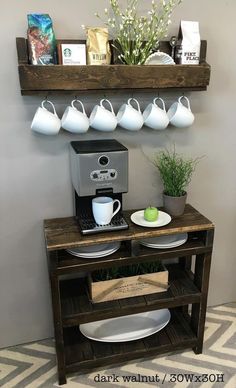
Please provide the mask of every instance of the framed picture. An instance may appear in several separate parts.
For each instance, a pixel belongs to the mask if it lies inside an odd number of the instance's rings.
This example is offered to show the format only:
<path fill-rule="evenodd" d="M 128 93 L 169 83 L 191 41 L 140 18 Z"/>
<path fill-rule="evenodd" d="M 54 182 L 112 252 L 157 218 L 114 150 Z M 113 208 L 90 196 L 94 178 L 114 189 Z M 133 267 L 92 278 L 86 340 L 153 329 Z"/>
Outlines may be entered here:
<path fill-rule="evenodd" d="M 58 51 L 58 60 L 59 64 L 66 65 L 86 65 L 86 44 L 84 43 L 58 43 L 57 47 Z"/>

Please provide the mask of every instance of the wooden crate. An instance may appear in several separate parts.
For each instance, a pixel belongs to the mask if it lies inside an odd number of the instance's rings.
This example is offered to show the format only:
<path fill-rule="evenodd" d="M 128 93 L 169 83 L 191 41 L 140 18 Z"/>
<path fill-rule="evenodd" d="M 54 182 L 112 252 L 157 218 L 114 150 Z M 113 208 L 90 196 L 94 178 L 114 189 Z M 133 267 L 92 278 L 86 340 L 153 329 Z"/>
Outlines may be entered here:
<path fill-rule="evenodd" d="M 94 282 L 91 276 L 89 276 L 89 288 L 90 298 L 93 303 L 97 303 L 107 301 L 150 294 L 162 292 L 166 291 L 168 288 L 168 271 L 162 264 L 162 270 L 158 272 L 116 279 L 101 281 Z"/>

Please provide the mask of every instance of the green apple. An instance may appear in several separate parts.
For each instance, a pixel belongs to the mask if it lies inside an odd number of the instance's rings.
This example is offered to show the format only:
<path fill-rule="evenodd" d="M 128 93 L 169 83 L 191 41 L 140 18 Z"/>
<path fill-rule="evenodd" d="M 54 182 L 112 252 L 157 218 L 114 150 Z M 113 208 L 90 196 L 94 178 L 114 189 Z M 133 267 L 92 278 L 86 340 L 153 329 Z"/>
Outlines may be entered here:
<path fill-rule="evenodd" d="M 158 218 L 158 213 L 159 213 L 157 208 L 155 207 L 150 206 L 148 207 L 144 210 L 144 218 L 146 221 L 153 222 L 157 220 Z"/>

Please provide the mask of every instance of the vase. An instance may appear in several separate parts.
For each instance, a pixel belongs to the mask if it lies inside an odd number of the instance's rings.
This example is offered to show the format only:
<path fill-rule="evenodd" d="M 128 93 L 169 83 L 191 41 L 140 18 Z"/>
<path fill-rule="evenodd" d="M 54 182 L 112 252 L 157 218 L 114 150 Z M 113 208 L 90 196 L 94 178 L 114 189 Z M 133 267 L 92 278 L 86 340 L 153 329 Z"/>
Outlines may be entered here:
<path fill-rule="evenodd" d="M 181 216 L 184 212 L 186 201 L 187 195 L 186 191 L 182 196 L 177 197 L 173 196 L 170 196 L 164 193 L 163 194 L 163 202 L 164 208 L 169 215 L 176 217 Z"/>

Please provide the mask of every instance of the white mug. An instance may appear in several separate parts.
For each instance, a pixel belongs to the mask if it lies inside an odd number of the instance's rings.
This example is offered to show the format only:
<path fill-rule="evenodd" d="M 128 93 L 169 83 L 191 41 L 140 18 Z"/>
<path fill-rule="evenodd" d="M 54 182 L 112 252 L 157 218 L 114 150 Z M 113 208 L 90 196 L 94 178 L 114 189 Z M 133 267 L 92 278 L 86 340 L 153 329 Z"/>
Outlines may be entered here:
<path fill-rule="evenodd" d="M 93 215 L 95 220 L 98 225 L 106 225 L 110 223 L 115 214 L 117 214 L 121 207 L 121 202 L 117 199 L 114 200 L 110 197 L 97 197 L 92 200 L 92 209 Z M 118 208 L 114 211 L 113 212 L 114 203 L 118 203 Z"/>
<path fill-rule="evenodd" d="M 61 127 L 61 121 L 58 117 L 54 106 L 52 102 L 48 100 L 44 100 L 41 104 L 41 107 L 38 107 L 33 119 L 31 126 L 31 129 L 36 132 L 46 135 L 57 135 Z M 53 109 L 53 113 L 47 110 L 44 105 L 47 103 L 51 105 Z"/>
<path fill-rule="evenodd" d="M 194 116 L 192 112 L 191 111 L 189 99 L 185 96 L 181 96 L 178 100 L 178 102 L 173 103 L 169 109 L 167 113 L 169 119 L 171 124 L 176 127 L 180 128 L 184 128 L 188 127 L 192 125 L 194 121 Z M 180 100 L 185 99 L 187 103 L 187 107 L 184 106 Z"/>
<path fill-rule="evenodd" d="M 141 112 L 139 103 L 136 99 L 132 98 L 130 98 L 127 103 L 128 104 L 123 104 L 120 108 L 117 114 L 117 117 L 118 125 L 128 130 L 133 131 L 137 131 L 141 129 L 143 125 L 143 117 Z M 134 101 L 139 109 L 135 109 L 131 104 L 131 101 Z"/>
<path fill-rule="evenodd" d="M 166 112 L 165 104 L 162 98 L 158 97 L 153 100 L 153 103 L 150 103 L 146 108 L 143 113 L 144 124 L 149 127 L 155 130 L 163 130 L 167 127 L 169 123 L 169 119 Z M 162 104 L 162 108 L 160 108 L 157 104 L 158 99 Z"/>
<path fill-rule="evenodd" d="M 110 101 L 106 99 L 101 99 L 100 104 L 95 106 L 92 111 L 90 117 L 90 126 L 95 129 L 101 131 L 109 132 L 114 131 L 117 125 L 117 120 L 114 112 L 113 107 Z M 111 110 L 106 109 L 103 104 L 106 102 L 109 104 Z"/>
<path fill-rule="evenodd" d="M 65 111 L 61 120 L 62 128 L 72 133 L 86 133 L 89 127 L 89 120 L 86 114 L 85 109 L 83 104 L 80 100 L 76 99 L 71 102 L 71 106 L 68 106 Z M 76 103 L 77 102 L 81 105 L 82 111 L 82 112 L 77 109 L 74 104 Z"/>

